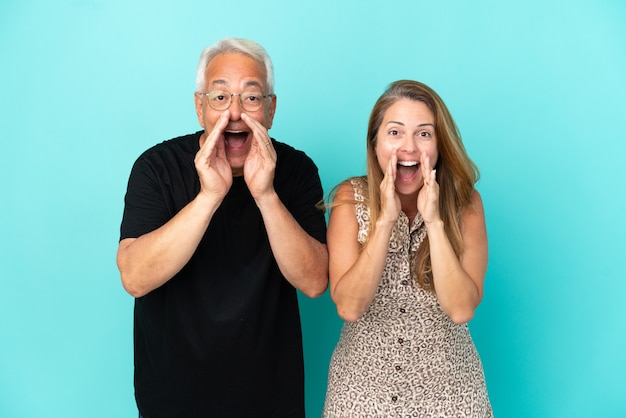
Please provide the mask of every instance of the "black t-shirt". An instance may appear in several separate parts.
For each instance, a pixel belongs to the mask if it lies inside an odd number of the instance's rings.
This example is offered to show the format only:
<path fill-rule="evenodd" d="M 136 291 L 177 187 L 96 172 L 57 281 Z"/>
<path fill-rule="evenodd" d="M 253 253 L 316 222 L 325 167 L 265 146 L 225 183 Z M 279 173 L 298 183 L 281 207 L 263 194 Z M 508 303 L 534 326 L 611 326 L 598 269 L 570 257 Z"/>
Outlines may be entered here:
<path fill-rule="evenodd" d="M 161 287 L 135 300 L 134 327 L 135 361 L 135 394 L 139 410 L 144 417 L 304 417 L 303 365 L 300 321 L 296 291 L 283 277 L 272 254 L 262 217 L 242 177 L 235 177 L 231 188 L 213 217 L 205 234 L 192 258 L 180 272 Z M 133 167 L 129 181 L 121 230 L 121 239 L 140 236 L 158 228 L 168 221 L 198 194 L 200 186 L 193 160 L 198 150 L 201 132 L 162 142 L 142 154 Z M 303 229 L 324 244 L 326 227 L 323 213 L 314 206 L 322 199 L 322 189 L 316 166 L 305 154 L 277 141 L 272 141 L 278 155 L 274 184 L 278 196 Z"/>

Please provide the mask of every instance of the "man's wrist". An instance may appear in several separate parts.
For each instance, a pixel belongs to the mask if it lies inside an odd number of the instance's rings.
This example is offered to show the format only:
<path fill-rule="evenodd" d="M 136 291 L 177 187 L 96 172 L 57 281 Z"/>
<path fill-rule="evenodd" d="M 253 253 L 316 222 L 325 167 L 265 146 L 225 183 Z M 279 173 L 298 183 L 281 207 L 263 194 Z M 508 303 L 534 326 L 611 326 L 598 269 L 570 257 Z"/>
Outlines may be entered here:
<path fill-rule="evenodd" d="M 282 203 L 279 198 L 276 192 L 272 188 L 272 190 L 268 192 L 258 196 L 254 197 L 255 202 L 261 211 L 265 209 L 272 209 L 277 205 L 281 205 Z"/>

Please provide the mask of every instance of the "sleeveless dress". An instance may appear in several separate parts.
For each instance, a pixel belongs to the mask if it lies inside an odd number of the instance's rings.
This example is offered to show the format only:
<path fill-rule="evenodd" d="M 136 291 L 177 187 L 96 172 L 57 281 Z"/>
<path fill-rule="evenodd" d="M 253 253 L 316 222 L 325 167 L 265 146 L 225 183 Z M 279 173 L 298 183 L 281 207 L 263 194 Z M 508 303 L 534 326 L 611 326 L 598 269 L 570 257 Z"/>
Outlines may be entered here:
<path fill-rule="evenodd" d="M 482 365 L 466 324 L 457 325 L 443 312 L 434 293 L 424 290 L 411 278 L 409 265 L 411 256 L 426 236 L 426 228 L 419 213 L 411 225 L 405 214 L 401 212 L 392 233 L 385 265 L 378 289 L 369 308 L 357 321 L 344 323 L 338 343 L 333 353 L 329 368 L 328 385 L 323 414 L 324 418 L 364 417 L 494 417 L 488 396 Z M 369 221 L 369 208 L 363 203 L 357 203 L 356 214 L 359 227 L 358 240 L 363 245 L 367 236 Z M 357 202 L 364 202 L 363 185 L 357 180 L 351 180 Z"/>

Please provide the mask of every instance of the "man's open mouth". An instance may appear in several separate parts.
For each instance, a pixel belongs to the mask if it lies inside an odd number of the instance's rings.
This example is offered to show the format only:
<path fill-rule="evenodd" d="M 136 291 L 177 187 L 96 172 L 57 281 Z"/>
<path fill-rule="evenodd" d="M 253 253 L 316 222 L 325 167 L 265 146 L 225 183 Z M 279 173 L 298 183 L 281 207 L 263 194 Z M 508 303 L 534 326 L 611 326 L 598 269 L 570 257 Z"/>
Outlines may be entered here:
<path fill-rule="evenodd" d="M 227 147 L 234 149 L 238 149 L 244 147 L 249 134 L 248 132 L 242 131 L 224 131 L 224 137 Z"/>

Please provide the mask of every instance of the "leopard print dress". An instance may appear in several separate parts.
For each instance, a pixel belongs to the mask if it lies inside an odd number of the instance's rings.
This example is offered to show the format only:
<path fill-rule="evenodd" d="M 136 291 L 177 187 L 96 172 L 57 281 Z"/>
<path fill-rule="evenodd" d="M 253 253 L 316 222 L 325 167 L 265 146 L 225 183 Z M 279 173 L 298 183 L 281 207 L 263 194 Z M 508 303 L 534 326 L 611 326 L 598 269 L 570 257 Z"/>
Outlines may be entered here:
<path fill-rule="evenodd" d="M 369 308 L 356 322 L 344 322 L 339 341 L 334 351 L 329 368 L 328 386 L 323 413 L 324 418 L 366 417 L 494 417 L 488 396 L 482 365 L 466 324 L 460 325 L 454 324 L 441 308 L 435 295 L 419 287 L 410 276 L 409 260 L 427 234 L 419 213 L 411 225 L 405 214 L 401 213 L 392 233 L 385 265 L 378 290 Z M 359 229 L 358 239 L 361 244 L 365 242 L 369 221 L 369 209 L 364 203 L 355 205 Z M 353 179 L 352 184 L 357 201 L 364 202 L 363 186 Z"/>

